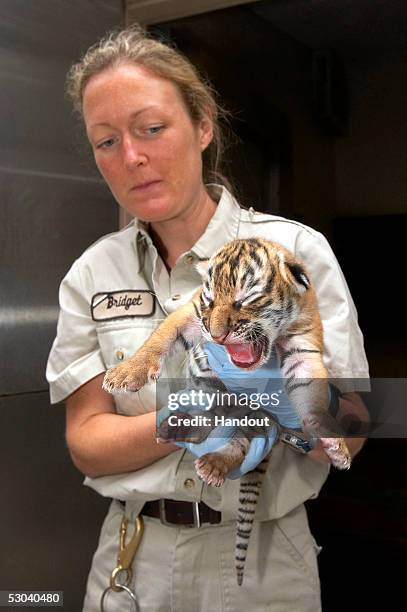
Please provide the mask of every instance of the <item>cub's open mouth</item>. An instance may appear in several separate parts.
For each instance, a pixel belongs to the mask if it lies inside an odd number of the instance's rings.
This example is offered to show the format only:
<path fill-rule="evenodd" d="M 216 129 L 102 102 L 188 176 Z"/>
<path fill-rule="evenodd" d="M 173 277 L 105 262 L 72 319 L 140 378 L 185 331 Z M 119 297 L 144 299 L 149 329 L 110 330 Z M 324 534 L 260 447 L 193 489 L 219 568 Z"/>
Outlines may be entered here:
<path fill-rule="evenodd" d="M 233 364 L 240 368 L 251 368 L 260 362 L 263 354 L 264 344 L 260 342 L 255 343 L 252 342 L 248 343 L 236 343 L 224 344 L 227 351 Z"/>

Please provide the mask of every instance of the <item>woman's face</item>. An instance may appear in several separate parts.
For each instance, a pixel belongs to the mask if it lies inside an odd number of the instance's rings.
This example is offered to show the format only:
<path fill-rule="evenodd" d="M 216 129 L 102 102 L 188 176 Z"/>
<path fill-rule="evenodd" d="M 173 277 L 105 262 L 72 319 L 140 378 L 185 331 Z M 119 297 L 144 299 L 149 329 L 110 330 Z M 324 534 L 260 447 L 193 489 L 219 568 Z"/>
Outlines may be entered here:
<path fill-rule="evenodd" d="M 129 212 L 144 221 L 150 222 L 167 220 L 183 216 L 205 193 L 202 178 L 202 152 L 212 140 L 212 123 L 207 116 L 197 125 L 193 124 L 178 89 L 171 81 L 158 77 L 144 67 L 126 64 L 106 70 L 91 78 L 85 87 L 83 95 L 83 110 L 86 128 L 98 168 L 119 204 Z"/>

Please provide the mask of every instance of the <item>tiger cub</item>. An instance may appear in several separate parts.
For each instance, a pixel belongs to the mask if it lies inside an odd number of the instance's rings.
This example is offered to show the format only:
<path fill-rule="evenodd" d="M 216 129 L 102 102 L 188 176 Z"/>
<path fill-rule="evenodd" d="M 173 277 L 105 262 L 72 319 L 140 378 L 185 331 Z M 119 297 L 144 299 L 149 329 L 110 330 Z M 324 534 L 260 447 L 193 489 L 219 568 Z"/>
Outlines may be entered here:
<path fill-rule="evenodd" d="M 203 278 L 203 285 L 191 300 L 165 319 L 135 355 L 106 373 L 102 388 L 110 392 L 136 391 L 148 382 L 159 379 L 163 359 L 176 348 L 189 349 L 189 376 L 216 378 L 200 346 L 203 339 L 223 345 L 232 364 L 241 369 L 255 370 L 267 362 L 275 349 L 288 396 L 302 423 L 303 430 L 311 437 L 320 439 L 325 452 L 335 467 L 346 470 L 350 465 L 350 455 L 337 423 L 328 412 L 328 376 L 322 360 L 323 336 L 316 296 L 304 267 L 288 250 L 276 243 L 260 238 L 235 240 L 223 246 L 206 262 L 200 262 L 197 267 Z M 242 584 L 244 567 L 257 499 L 269 460 L 267 456 L 253 471 L 241 477 L 236 545 L 236 567 L 238 583 Z M 241 464 L 250 444 L 251 435 L 240 435 L 234 437 L 219 450 L 196 459 L 195 464 L 198 475 L 208 484 L 219 486 L 223 483 L 227 474 Z"/>

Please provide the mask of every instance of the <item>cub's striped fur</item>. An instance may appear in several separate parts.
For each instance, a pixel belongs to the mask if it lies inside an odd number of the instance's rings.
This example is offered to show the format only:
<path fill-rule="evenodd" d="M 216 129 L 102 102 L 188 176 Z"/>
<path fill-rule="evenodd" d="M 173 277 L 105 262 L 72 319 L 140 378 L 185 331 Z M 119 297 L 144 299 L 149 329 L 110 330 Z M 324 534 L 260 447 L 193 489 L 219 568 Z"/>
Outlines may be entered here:
<path fill-rule="evenodd" d="M 327 373 L 322 361 L 323 337 L 316 296 L 303 264 L 281 245 L 260 238 L 236 240 L 227 244 L 216 252 L 209 261 L 198 265 L 203 278 L 203 285 L 191 301 L 166 318 L 134 356 L 106 373 L 103 387 L 109 391 L 135 391 L 148 382 L 159 378 L 162 361 L 168 353 L 178 347 L 189 350 L 189 368 L 191 385 L 205 378 L 210 387 L 222 385 L 216 378 L 200 345 L 203 339 L 223 344 L 232 363 L 242 369 L 255 370 L 269 360 L 272 350 L 276 351 L 287 393 L 302 422 L 304 431 L 310 436 L 320 438 L 324 449 L 334 466 L 342 469 L 350 466 L 350 455 L 335 420 L 327 413 L 328 397 Z M 247 549 L 261 487 L 268 464 L 267 456 L 254 470 L 241 478 L 236 545 L 236 567 L 238 583 L 242 584 Z M 196 472 L 207 484 L 221 486 L 229 472 L 241 464 L 253 437 L 260 434 L 267 435 L 266 431 L 242 429 L 232 439 L 216 452 L 206 454 L 195 461 Z M 218 406 L 215 411 L 222 413 L 225 409 Z M 165 436 L 165 423 L 160 432 Z M 201 436 L 206 437 L 210 431 L 204 431 Z"/>

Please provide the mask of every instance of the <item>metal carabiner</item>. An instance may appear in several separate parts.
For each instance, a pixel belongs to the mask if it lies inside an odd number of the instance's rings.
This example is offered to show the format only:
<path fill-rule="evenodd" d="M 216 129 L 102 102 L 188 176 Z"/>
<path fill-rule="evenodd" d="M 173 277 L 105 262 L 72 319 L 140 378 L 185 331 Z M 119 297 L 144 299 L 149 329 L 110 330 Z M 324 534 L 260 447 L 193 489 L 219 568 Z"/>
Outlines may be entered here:
<path fill-rule="evenodd" d="M 143 533 L 144 525 L 143 520 L 141 516 L 137 516 L 135 523 L 135 529 L 132 537 L 128 544 L 125 543 L 128 524 L 128 519 L 124 516 L 123 516 L 120 528 L 120 540 L 117 566 L 112 572 L 110 580 L 110 587 L 115 591 L 120 591 L 124 583 L 118 583 L 116 580 L 121 571 L 127 573 L 124 585 L 128 587 L 132 578 L 132 570 L 131 566 L 133 561 Z"/>
<path fill-rule="evenodd" d="M 100 606 L 101 612 L 105 610 L 104 605 L 105 599 L 109 591 L 118 592 L 125 591 L 135 604 L 135 610 L 138 611 L 138 605 L 136 597 L 129 587 L 132 579 L 132 564 L 143 534 L 144 526 L 143 520 L 141 516 L 137 516 L 135 523 L 135 527 L 134 532 L 128 544 L 126 546 L 126 539 L 127 529 L 129 521 L 124 515 L 120 525 L 119 544 L 119 550 L 118 554 L 117 565 L 113 570 L 110 579 L 110 584 L 103 592 L 101 599 Z M 125 576 L 124 582 L 119 582 L 120 574 L 124 572 Z"/>

